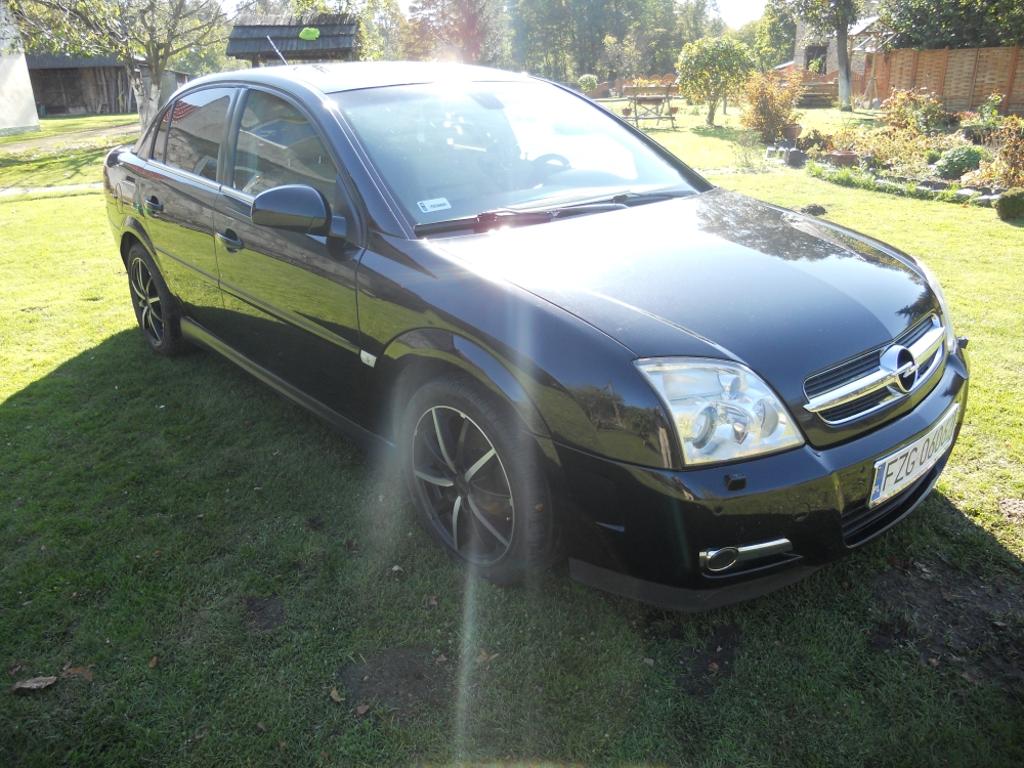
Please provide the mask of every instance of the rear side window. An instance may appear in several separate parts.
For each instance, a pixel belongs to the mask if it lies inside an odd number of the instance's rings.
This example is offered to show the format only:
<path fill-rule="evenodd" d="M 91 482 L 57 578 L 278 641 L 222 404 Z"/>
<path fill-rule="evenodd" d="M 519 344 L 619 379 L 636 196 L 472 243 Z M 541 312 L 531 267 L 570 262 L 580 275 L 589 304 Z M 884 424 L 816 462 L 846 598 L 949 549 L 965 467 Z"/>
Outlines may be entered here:
<path fill-rule="evenodd" d="M 216 181 L 218 154 L 223 137 L 233 89 L 219 88 L 209 88 L 180 97 L 168 112 L 171 118 L 166 140 L 166 149 L 163 161 L 168 165 Z M 160 132 L 156 140 L 160 144 Z"/>
<path fill-rule="evenodd" d="M 250 91 L 242 117 L 236 149 L 232 184 L 235 189 L 254 196 L 270 188 L 288 184 L 302 184 L 311 186 L 321 192 L 328 201 L 334 201 L 337 169 L 312 124 L 296 109 L 284 100 L 261 91 Z"/>

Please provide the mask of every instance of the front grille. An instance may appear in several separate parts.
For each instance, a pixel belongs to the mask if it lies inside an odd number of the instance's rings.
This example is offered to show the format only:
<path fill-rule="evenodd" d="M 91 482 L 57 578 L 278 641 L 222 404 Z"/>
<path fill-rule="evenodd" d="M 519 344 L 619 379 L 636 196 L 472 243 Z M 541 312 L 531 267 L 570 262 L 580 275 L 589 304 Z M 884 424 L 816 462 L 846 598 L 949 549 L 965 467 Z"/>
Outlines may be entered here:
<path fill-rule="evenodd" d="M 911 391 L 923 386 L 941 366 L 944 357 L 943 348 L 944 330 L 938 317 L 931 315 L 904 332 L 887 344 L 866 352 L 807 378 L 804 383 L 804 390 L 809 402 L 805 407 L 830 425 L 842 424 L 875 412 L 906 397 L 909 392 L 904 393 L 895 385 L 894 372 L 883 365 L 886 352 L 896 345 L 910 350 L 917 365 L 917 377 Z"/>

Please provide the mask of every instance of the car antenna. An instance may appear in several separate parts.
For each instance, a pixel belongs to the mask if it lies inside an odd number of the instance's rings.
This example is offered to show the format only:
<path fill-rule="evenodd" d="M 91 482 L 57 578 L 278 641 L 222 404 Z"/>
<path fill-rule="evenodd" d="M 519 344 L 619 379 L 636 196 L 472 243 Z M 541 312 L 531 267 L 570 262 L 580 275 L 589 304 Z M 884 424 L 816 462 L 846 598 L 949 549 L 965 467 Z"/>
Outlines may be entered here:
<path fill-rule="evenodd" d="M 287 61 L 281 52 L 277 47 L 271 38 L 269 34 L 266 37 L 266 38 L 277 55 L 285 65 L 289 65 Z"/>

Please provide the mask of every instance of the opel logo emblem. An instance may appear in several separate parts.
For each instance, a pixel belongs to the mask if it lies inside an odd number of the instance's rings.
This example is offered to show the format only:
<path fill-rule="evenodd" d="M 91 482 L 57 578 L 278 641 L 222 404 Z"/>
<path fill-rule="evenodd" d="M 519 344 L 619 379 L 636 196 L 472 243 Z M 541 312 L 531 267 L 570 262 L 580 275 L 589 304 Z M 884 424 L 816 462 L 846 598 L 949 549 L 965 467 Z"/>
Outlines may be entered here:
<path fill-rule="evenodd" d="M 880 362 L 881 368 L 892 375 L 892 379 L 890 385 L 890 389 L 899 394 L 906 394 L 912 390 L 917 381 L 918 373 L 918 365 L 911 351 L 907 348 L 900 345 L 893 345 L 883 353 Z"/>

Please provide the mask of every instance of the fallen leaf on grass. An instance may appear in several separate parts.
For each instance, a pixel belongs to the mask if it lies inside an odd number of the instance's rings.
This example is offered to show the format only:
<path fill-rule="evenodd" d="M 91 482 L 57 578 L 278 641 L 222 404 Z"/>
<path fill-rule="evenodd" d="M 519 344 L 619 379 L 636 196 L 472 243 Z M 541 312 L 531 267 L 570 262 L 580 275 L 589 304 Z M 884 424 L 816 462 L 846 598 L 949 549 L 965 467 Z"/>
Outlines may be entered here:
<path fill-rule="evenodd" d="M 92 671 L 89 667 L 83 666 L 65 666 L 60 675 L 63 678 L 80 678 L 88 682 L 92 681 L 94 676 Z"/>
<path fill-rule="evenodd" d="M 336 703 L 339 704 L 343 703 L 344 699 L 342 695 L 336 687 L 332 687 L 329 695 L 331 700 Z"/>
<path fill-rule="evenodd" d="M 490 654 L 485 649 L 481 649 L 476 660 L 478 664 L 488 664 L 496 658 L 500 654 L 496 653 Z"/>
<path fill-rule="evenodd" d="M 435 595 L 431 595 L 426 598 L 425 604 L 429 608 L 434 608 L 438 607 L 438 597 Z"/>
<path fill-rule="evenodd" d="M 18 681 L 14 684 L 11 689 L 13 693 L 23 695 L 44 689 L 54 684 L 57 680 L 57 676 L 41 676 Z"/>
<path fill-rule="evenodd" d="M 711 660 L 708 665 L 708 669 L 709 673 L 714 674 L 718 672 L 719 668 L 719 664 L 715 661 Z"/>
<path fill-rule="evenodd" d="M 266 733 L 268 729 L 266 725 L 262 721 L 256 722 L 256 729 L 261 733 Z"/>
<path fill-rule="evenodd" d="M 159 662 L 159 657 L 154 654 L 149 660 L 147 665 L 150 670 L 156 668 Z"/>
<path fill-rule="evenodd" d="M 371 707 L 367 704 L 361 704 L 356 706 L 355 711 L 356 715 L 360 717 L 365 716 Z"/>

